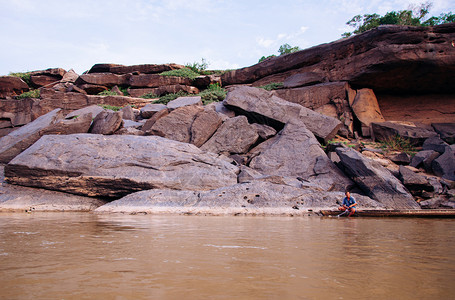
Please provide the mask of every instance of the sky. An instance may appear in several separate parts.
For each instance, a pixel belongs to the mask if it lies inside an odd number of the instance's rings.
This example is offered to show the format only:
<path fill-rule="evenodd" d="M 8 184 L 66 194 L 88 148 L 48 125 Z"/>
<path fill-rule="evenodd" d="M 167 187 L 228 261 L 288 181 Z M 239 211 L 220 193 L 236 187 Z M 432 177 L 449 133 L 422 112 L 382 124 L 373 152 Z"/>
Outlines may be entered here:
<path fill-rule="evenodd" d="M 340 39 L 342 33 L 352 29 L 345 23 L 357 14 L 377 13 L 382 15 L 389 11 L 408 9 L 412 6 L 417 6 L 425 1 L 401 0 L 252 0 L 108 0 L 0 0 L 0 75 L 6 75 L 12 72 L 23 72 L 53 68 L 74 69 L 79 75 L 97 63 L 113 63 L 126 65 L 175 63 L 184 64 L 200 62 L 203 57 L 209 64 L 209 69 L 234 69 L 254 65 L 260 57 L 278 53 L 278 47 L 286 43 L 303 49 Z M 455 12 L 455 0 L 434 0 L 429 14 L 437 16 L 442 12 Z"/>

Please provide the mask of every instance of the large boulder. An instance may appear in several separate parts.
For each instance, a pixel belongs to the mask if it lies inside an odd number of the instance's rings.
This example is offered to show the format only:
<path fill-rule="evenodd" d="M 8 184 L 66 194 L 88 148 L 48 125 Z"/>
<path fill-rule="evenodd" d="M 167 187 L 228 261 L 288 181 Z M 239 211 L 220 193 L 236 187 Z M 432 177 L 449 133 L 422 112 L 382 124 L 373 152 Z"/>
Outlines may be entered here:
<path fill-rule="evenodd" d="M 28 84 L 24 82 L 21 78 L 14 76 L 0 76 L 0 98 L 2 98 L 19 95 L 29 90 Z"/>
<path fill-rule="evenodd" d="M 93 74 L 86 74 L 80 75 L 76 82 L 79 85 L 88 84 L 104 86 L 108 87 L 119 86 L 124 86 L 129 84 L 129 80 L 131 76 L 128 74 L 124 75 L 120 75 L 109 73 L 95 73 Z"/>
<path fill-rule="evenodd" d="M 447 146 L 445 149 L 444 153 L 437 158 L 432 161 L 432 168 L 435 175 L 454 181 L 455 181 L 455 151 L 453 151 L 451 147 Z"/>
<path fill-rule="evenodd" d="M 411 170 L 407 167 L 403 166 L 399 166 L 399 178 L 405 186 L 407 188 L 411 191 L 433 191 L 434 189 L 433 185 L 426 178 L 426 177 Z"/>
<path fill-rule="evenodd" d="M 405 125 L 394 122 L 383 122 L 377 123 L 373 122 L 371 123 L 372 135 L 376 141 L 388 141 L 396 139 L 398 136 L 405 139 L 409 140 L 412 145 L 419 146 L 423 144 L 425 140 L 429 138 L 438 135 L 432 130 L 430 130 L 424 127 L 413 126 Z"/>
<path fill-rule="evenodd" d="M 92 118 L 96 118 L 96 116 L 100 113 L 104 111 L 104 110 L 101 106 L 97 105 L 91 105 L 86 107 L 73 111 L 66 115 L 65 119 L 70 119 L 87 114 L 91 114 Z"/>
<path fill-rule="evenodd" d="M 222 123 L 222 117 L 215 110 L 209 109 L 205 109 L 203 112 L 199 113 L 192 124 L 191 129 L 191 138 L 190 142 L 198 147 L 202 146 L 216 131 Z"/>
<path fill-rule="evenodd" d="M 297 104 L 286 101 L 263 89 L 244 86 L 240 86 L 229 90 L 226 99 L 223 101 L 224 105 L 240 114 L 247 115 L 250 120 L 254 123 L 259 123 L 269 125 L 277 129 L 281 129 L 287 121 L 296 120 L 300 120 L 319 138 L 326 142 L 334 137 L 341 125 L 340 121 L 334 118 L 323 115 Z"/>
<path fill-rule="evenodd" d="M 446 148 L 448 145 L 448 144 L 438 137 L 436 135 L 425 140 L 422 146 L 422 149 L 425 150 L 432 150 L 442 154 L 443 153 L 444 153 Z"/>
<path fill-rule="evenodd" d="M 167 106 L 163 104 L 157 103 L 151 103 L 146 105 L 140 109 L 140 113 L 142 118 L 147 119 L 151 118 L 154 114 L 162 110 L 168 109 L 167 108 Z"/>
<path fill-rule="evenodd" d="M 373 122 L 386 122 L 382 114 L 376 97 L 373 90 L 364 88 L 357 91 L 355 98 L 351 106 L 354 113 L 361 124 L 362 136 L 370 136 L 370 124 Z"/>
<path fill-rule="evenodd" d="M 441 139 L 450 144 L 455 144 L 455 123 L 433 123 L 431 124 L 435 131 L 440 135 Z"/>
<path fill-rule="evenodd" d="M 120 112 L 115 112 L 103 111 L 94 118 L 92 126 L 90 130 L 91 133 L 96 134 L 111 135 L 122 126 L 123 118 L 122 119 L 123 114 Z"/>
<path fill-rule="evenodd" d="M 259 136 L 256 130 L 248 123 L 248 119 L 244 116 L 240 116 L 227 119 L 218 129 L 215 133 L 206 143 L 202 145 L 201 149 L 204 150 L 216 153 L 221 153 L 225 152 L 230 153 L 246 153 L 250 148 L 257 141 Z"/>
<path fill-rule="evenodd" d="M 280 215 L 284 214 L 295 215 L 308 214 L 308 211 L 323 209 L 334 209 L 337 205 L 335 200 L 343 198 L 343 192 L 324 192 L 316 189 L 303 189 L 281 184 L 277 184 L 265 181 L 255 181 L 249 183 L 237 184 L 209 191 L 202 192 L 167 190 L 151 190 L 134 193 L 100 207 L 95 212 L 152 213 L 183 213 L 219 215 L 228 214 L 273 214 Z M 361 208 L 381 208 L 381 205 L 367 197 L 355 195 Z"/>
<path fill-rule="evenodd" d="M 167 115 L 157 120 L 151 128 L 151 133 L 156 135 L 177 141 L 187 143 L 189 143 L 191 139 L 191 129 L 192 125 L 198 114 L 205 110 L 199 106 L 185 106 L 171 112 Z"/>
<path fill-rule="evenodd" d="M 392 175 L 392 173 L 375 161 L 368 159 L 352 148 L 338 147 L 335 151 L 340 159 L 340 163 L 343 167 L 345 171 L 369 197 L 383 204 L 390 209 L 416 209 L 420 208 L 412 196 L 397 178 Z"/>
<path fill-rule="evenodd" d="M 202 106 L 203 104 L 200 96 L 196 96 L 192 97 L 180 97 L 171 101 L 167 104 L 167 108 L 172 111 L 173 110 L 182 107 L 192 105 Z"/>
<path fill-rule="evenodd" d="M 8 119 L 12 126 L 17 126 L 27 124 L 35 119 L 32 109 L 38 100 L 30 98 L 23 99 L 16 99 L 0 100 L 0 119 Z"/>
<path fill-rule="evenodd" d="M 217 155 L 205 152 L 193 145 L 153 136 L 112 135 L 108 136 L 89 134 L 75 134 L 73 135 L 48 135 L 43 137 L 31 147 L 13 160 L 5 168 L 5 178 L 9 183 L 51 189 L 88 196 L 96 196 L 117 198 L 136 191 L 151 189 L 208 190 L 235 184 L 237 180 L 238 168 L 226 160 L 219 159 Z"/>
<path fill-rule="evenodd" d="M 347 81 L 356 87 L 370 87 L 376 92 L 440 92 L 446 92 L 453 93 L 455 85 L 455 77 L 451 76 L 455 62 L 455 57 L 448 54 L 453 52 L 452 40 L 454 40 L 455 22 L 432 27 L 398 26 L 382 26 L 352 37 L 321 45 L 286 55 L 275 57 L 252 66 L 228 72 L 222 75 L 222 81 L 224 85 L 255 83 L 261 81 L 261 85 L 273 82 L 282 82 L 291 75 L 299 73 L 316 72 L 331 82 L 338 81 Z"/>
<path fill-rule="evenodd" d="M 56 109 L 38 118 L 32 122 L 14 131 L 0 139 L 0 162 L 7 163 L 16 156 L 36 142 L 44 133 L 46 128 L 48 128 L 64 117 L 61 109 Z"/>
<path fill-rule="evenodd" d="M 314 136 L 301 122 L 289 122 L 278 135 L 259 145 L 260 150 L 256 152 L 256 156 L 251 159 L 249 166 L 253 169 L 265 175 L 275 175 L 295 177 L 299 177 L 305 180 L 316 184 L 325 190 L 329 190 L 342 191 L 353 184 L 333 163 L 327 156 Z"/>

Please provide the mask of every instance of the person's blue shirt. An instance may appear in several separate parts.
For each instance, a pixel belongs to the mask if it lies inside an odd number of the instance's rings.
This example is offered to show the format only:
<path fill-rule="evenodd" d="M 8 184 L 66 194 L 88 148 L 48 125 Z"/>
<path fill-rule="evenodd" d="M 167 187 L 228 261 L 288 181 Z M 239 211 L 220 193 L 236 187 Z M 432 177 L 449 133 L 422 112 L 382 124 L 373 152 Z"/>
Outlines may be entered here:
<path fill-rule="evenodd" d="M 343 200 L 343 205 L 345 205 L 349 207 L 350 206 L 356 203 L 355 198 L 352 196 L 350 196 L 349 201 L 347 197 L 346 196 Z"/>

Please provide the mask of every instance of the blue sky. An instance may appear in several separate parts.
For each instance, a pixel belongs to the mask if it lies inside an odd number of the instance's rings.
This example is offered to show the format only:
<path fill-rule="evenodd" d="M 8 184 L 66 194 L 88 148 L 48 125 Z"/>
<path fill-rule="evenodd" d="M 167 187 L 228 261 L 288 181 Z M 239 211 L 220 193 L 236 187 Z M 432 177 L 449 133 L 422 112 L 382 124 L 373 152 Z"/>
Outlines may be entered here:
<path fill-rule="evenodd" d="M 153 63 L 191 63 L 205 58 L 210 64 L 208 69 L 230 69 L 254 65 L 262 55 L 277 54 L 278 47 L 284 43 L 305 48 L 339 39 L 342 33 L 351 30 L 345 23 L 354 15 L 369 13 L 383 14 L 388 11 L 408 9 L 412 5 L 416 6 L 424 1 L 400 0 L 341 0 L 295 1 L 201 0 L 108 0 L 0 0 L 0 75 L 6 75 L 10 72 L 23 72 L 58 67 L 68 70 L 73 68 L 79 75 L 96 63 L 115 63 L 127 65 Z M 455 11 L 455 0 L 434 0 L 430 15 L 438 15 L 442 12 Z"/>

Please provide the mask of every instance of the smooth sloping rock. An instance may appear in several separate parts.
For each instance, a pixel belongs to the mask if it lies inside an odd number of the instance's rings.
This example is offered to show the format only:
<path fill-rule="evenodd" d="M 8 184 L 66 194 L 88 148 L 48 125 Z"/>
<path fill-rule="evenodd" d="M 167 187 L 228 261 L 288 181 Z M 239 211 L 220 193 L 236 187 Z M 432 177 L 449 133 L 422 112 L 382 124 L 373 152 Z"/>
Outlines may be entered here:
<path fill-rule="evenodd" d="M 69 119 L 83 115 L 87 114 L 91 114 L 93 118 L 97 118 L 95 117 L 100 113 L 104 111 L 104 110 L 101 106 L 97 105 L 92 105 L 74 111 L 69 113 L 69 114 L 64 118 Z"/>
<path fill-rule="evenodd" d="M 355 150 L 351 148 L 336 148 L 336 152 L 340 159 L 345 171 L 369 197 L 383 204 L 388 208 L 393 209 L 418 209 L 419 205 L 414 200 L 411 194 L 406 189 L 399 180 L 392 175 L 389 171 L 378 163 L 363 156 Z"/>
<path fill-rule="evenodd" d="M 361 89 L 356 91 L 357 93 L 351 107 L 356 116 L 361 123 L 363 136 L 370 136 L 370 124 L 373 122 L 379 123 L 385 121 L 384 117 L 383 117 L 376 97 L 372 89 Z"/>
<path fill-rule="evenodd" d="M 149 119 L 150 118 L 156 113 L 162 110 L 167 109 L 167 106 L 163 104 L 156 103 L 150 103 L 152 104 L 148 104 L 141 108 L 140 113 L 141 111 L 141 117 L 145 119 Z"/>
<path fill-rule="evenodd" d="M 56 109 L 38 118 L 32 122 L 14 131 L 0 139 L 0 162 L 4 163 L 8 162 L 20 153 L 29 147 L 34 143 L 44 134 L 44 130 L 64 117 L 63 116 L 61 109 Z"/>
<path fill-rule="evenodd" d="M 328 209 L 337 207 L 336 199 L 343 199 L 343 192 L 323 192 L 319 190 L 295 188 L 291 186 L 262 181 L 255 181 L 250 183 L 237 184 L 201 193 L 190 191 L 160 190 L 151 190 L 134 193 L 98 208 L 95 212 L 154 213 L 176 213 L 211 214 L 215 215 L 226 214 L 280 214 L 298 215 L 307 214 L 309 209 Z M 355 194 L 355 196 L 361 208 L 372 208 L 381 209 L 381 205 L 367 197 Z"/>
<path fill-rule="evenodd" d="M 399 176 L 399 178 L 405 186 L 407 188 L 411 191 L 419 191 L 423 190 L 428 191 L 433 191 L 434 189 L 433 187 L 425 177 L 425 176 L 416 173 L 404 166 L 400 166 L 399 171 L 400 178 Z"/>
<path fill-rule="evenodd" d="M 291 76 L 285 79 L 283 83 L 283 87 L 286 88 L 292 88 L 304 86 L 308 85 L 312 85 L 317 83 L 321 83 L 324 81 L 324 77 L 317 73 L 313 72 L 307 72 L 305 73 L 299 73 Z"/>
<path fill-rule="evenodd" d="M 252 66 L 227 72 L 221 76 L 224 85 L 253 83 L 262 85 L 272 82 L 282 82 L 293 74 L 309 72 L 316 72 L 327 78 L 329 82 L 340 81 L 347 81 L 355 86 L 372 88 L 376 92 L 441 92 L 447 91 L 452 94 L 455 83 L 455 79 L 452 75 L 455 62 L 453 55 L 447 55 L 453 51 L 452 41 L 455 24 L 451 23 L 432 27 L 400 26 L 381 26 L 346 39 L 340 39 L 334 42 L 321 45 L 286 55 L 275 57 Z"/>
<path fill-rule="evenodd" d="M 152 134 L 156 135 L 177 141 L 187 143 L 189 143 L 191 139 L 191 128 L 194 121 L 198 114 L 202 112 L 204 108 L 197 106 L 185 106 L 170 112 L 167 116 L 162 117 L 156 121 L 150 130 Z"/>
<path fill-rule="evenodd" d="M 380 141 L 386 141 L 390 139 L 394 139 L 398 136 L 409 140 L 412 144 L 417 146 L 421 146 L 426 139 L 431 137 L 436 136 L 436 132 L 427 129 L 422 127 L 404 125 L 396 123 L 390 122 L 385 122 L 377 123 L 371 122 L 372 136 L 374 136 L 374 139 Z"/>
<path fill-rule="evenodd" d="M 318 137 L 325 141 L 331 140 L 341 126 L 341 122 L 335 119 L 318 113 L 297 104 L 291 103 L 276 96 L 272 93 L 262 89 L 244 86 L 240 86 L 229 90 L 225 100 L 223 101 L 224 105 L 240 114 L 246 114 L 248 118 L 256 123 L 264 124 L 281 129 L 286 122 L 293 120 L 300 120 Z"/>
<path fill-rule="evenodd" d="M 330 160 L 321 148 L 319 143 L 311 132 L 301 122 L 295 123 L 287 123 L 283 130 L 275 137 L 266 141 L 260 150 L 256 149 L 259 154 L 252 159 L 249 165 L 251 168 L 265 175 L 275 175 L 297 177 L 303 178 L 304 180 L 315 183 L 325 190 L 331 190 L 342 191 L 353 184 Z"/>
<path fill-rule="evenodd" d="M 60 134 L 62 135 L 80 133 L 87 133 L 89 130 L 93 119 L 91 113 L 88 113 L 83 115 L 69 119 L 64 119 L 57 122 L 53 124 L 42 130 L 42 134 L 48 134 L 46 135 L 55 134 Z"/>
<path fill-rule="evenodd" d="M 0 98 L 3 98 L 8 96 L 12 96 L 19 95 L 24 92 L 28 91 L 29 89 L 28 85 L 20 78 L 15 76 L 0 76 Z"/>
<path fill-rule="evenodd" d="M 452 148 L 447 146 L 444 153 L 437 158 L 432 161 L 432 168 L 435 175 L 451 180 L 455 180 L 455 153 L 452 149 Z"/>
<path fill-rule="evenodd" d="M 74 135 L 48 135 L 43 137 L 25 152 L 18 156 L 5 167 L 5 178 L 9 183 L 58 190 L 71 193 L 89 196 L 120 197 L 132 192 L 149 189 L 208 190 L 237 183 L 238 168 L 228 161 L 220 159 L 216 155 L 204 152 L 194 145 L 182 143 L 154 136 L 113 135 L 108 136 L 89 134 L 76 134 Z"/>
<path fill-rule="evenodd" d="M 91 126 L 90 132 L 94 134 L 99 134 L 108 135 L 112 134 L 121 127 L 123 120 L 121 112 L 113 112 L 103 111 L 97 115 L 93 121 L 92 128 Z"/>
<path fill-rule="evenodd" d="M 255 129 L 248 123 L 248 119 L 244 116 L 239 116 L 233 118 L 227 119 L 218 129 L 215 133 L 206 143 L 202 145 L 201 149 L 207 151 L 218 153 L 226 152 L 231 153 L 246 153 L 259 137 Z"/>
<path fill-rule="evenodd" d="M 274 128 L 263 124 L 254 123 L 252 124 L 251 124 L 255 129 L 260 137 L 264 140 L 268 139 L 273 136 L 277 134 L 277 132 Z"/>
<path fill-rule="evenodd" d="M 448 145 L 448 144 L 438 137 L 436 136 L 428 138 L 424 141 L 423 146 L 422 145 L 423 150 L 431 150 L 436 151 L 442 154 L 443 153 L 444 153 L 446 148 Z"/>
<path fill-rule="evenodd" d="M 455 144 L 455 123 L 432 123 L 431 125 L 444 141 L 450 144 Z"/>
<path fill-rule="evenodd" d="M 220 115 L 216 111 L 209 109 L 205 109 L 203 112 L 199 113 L 192 124 L 191 129 L 191 138 L 190 142 L 198 147 L 201 147 L 216 131 L 222 123 L 222 119 Z"/>
<path fill-rule="evenodd" d="M 191 105 L 195 105 L 202 106 L 201 96 L 197 96 L 195 97 L 180 97 L 176 99 L 171 101 L 167 104 L 167 108 L 172 111 L 173 110 L 182 107 Z"/>

